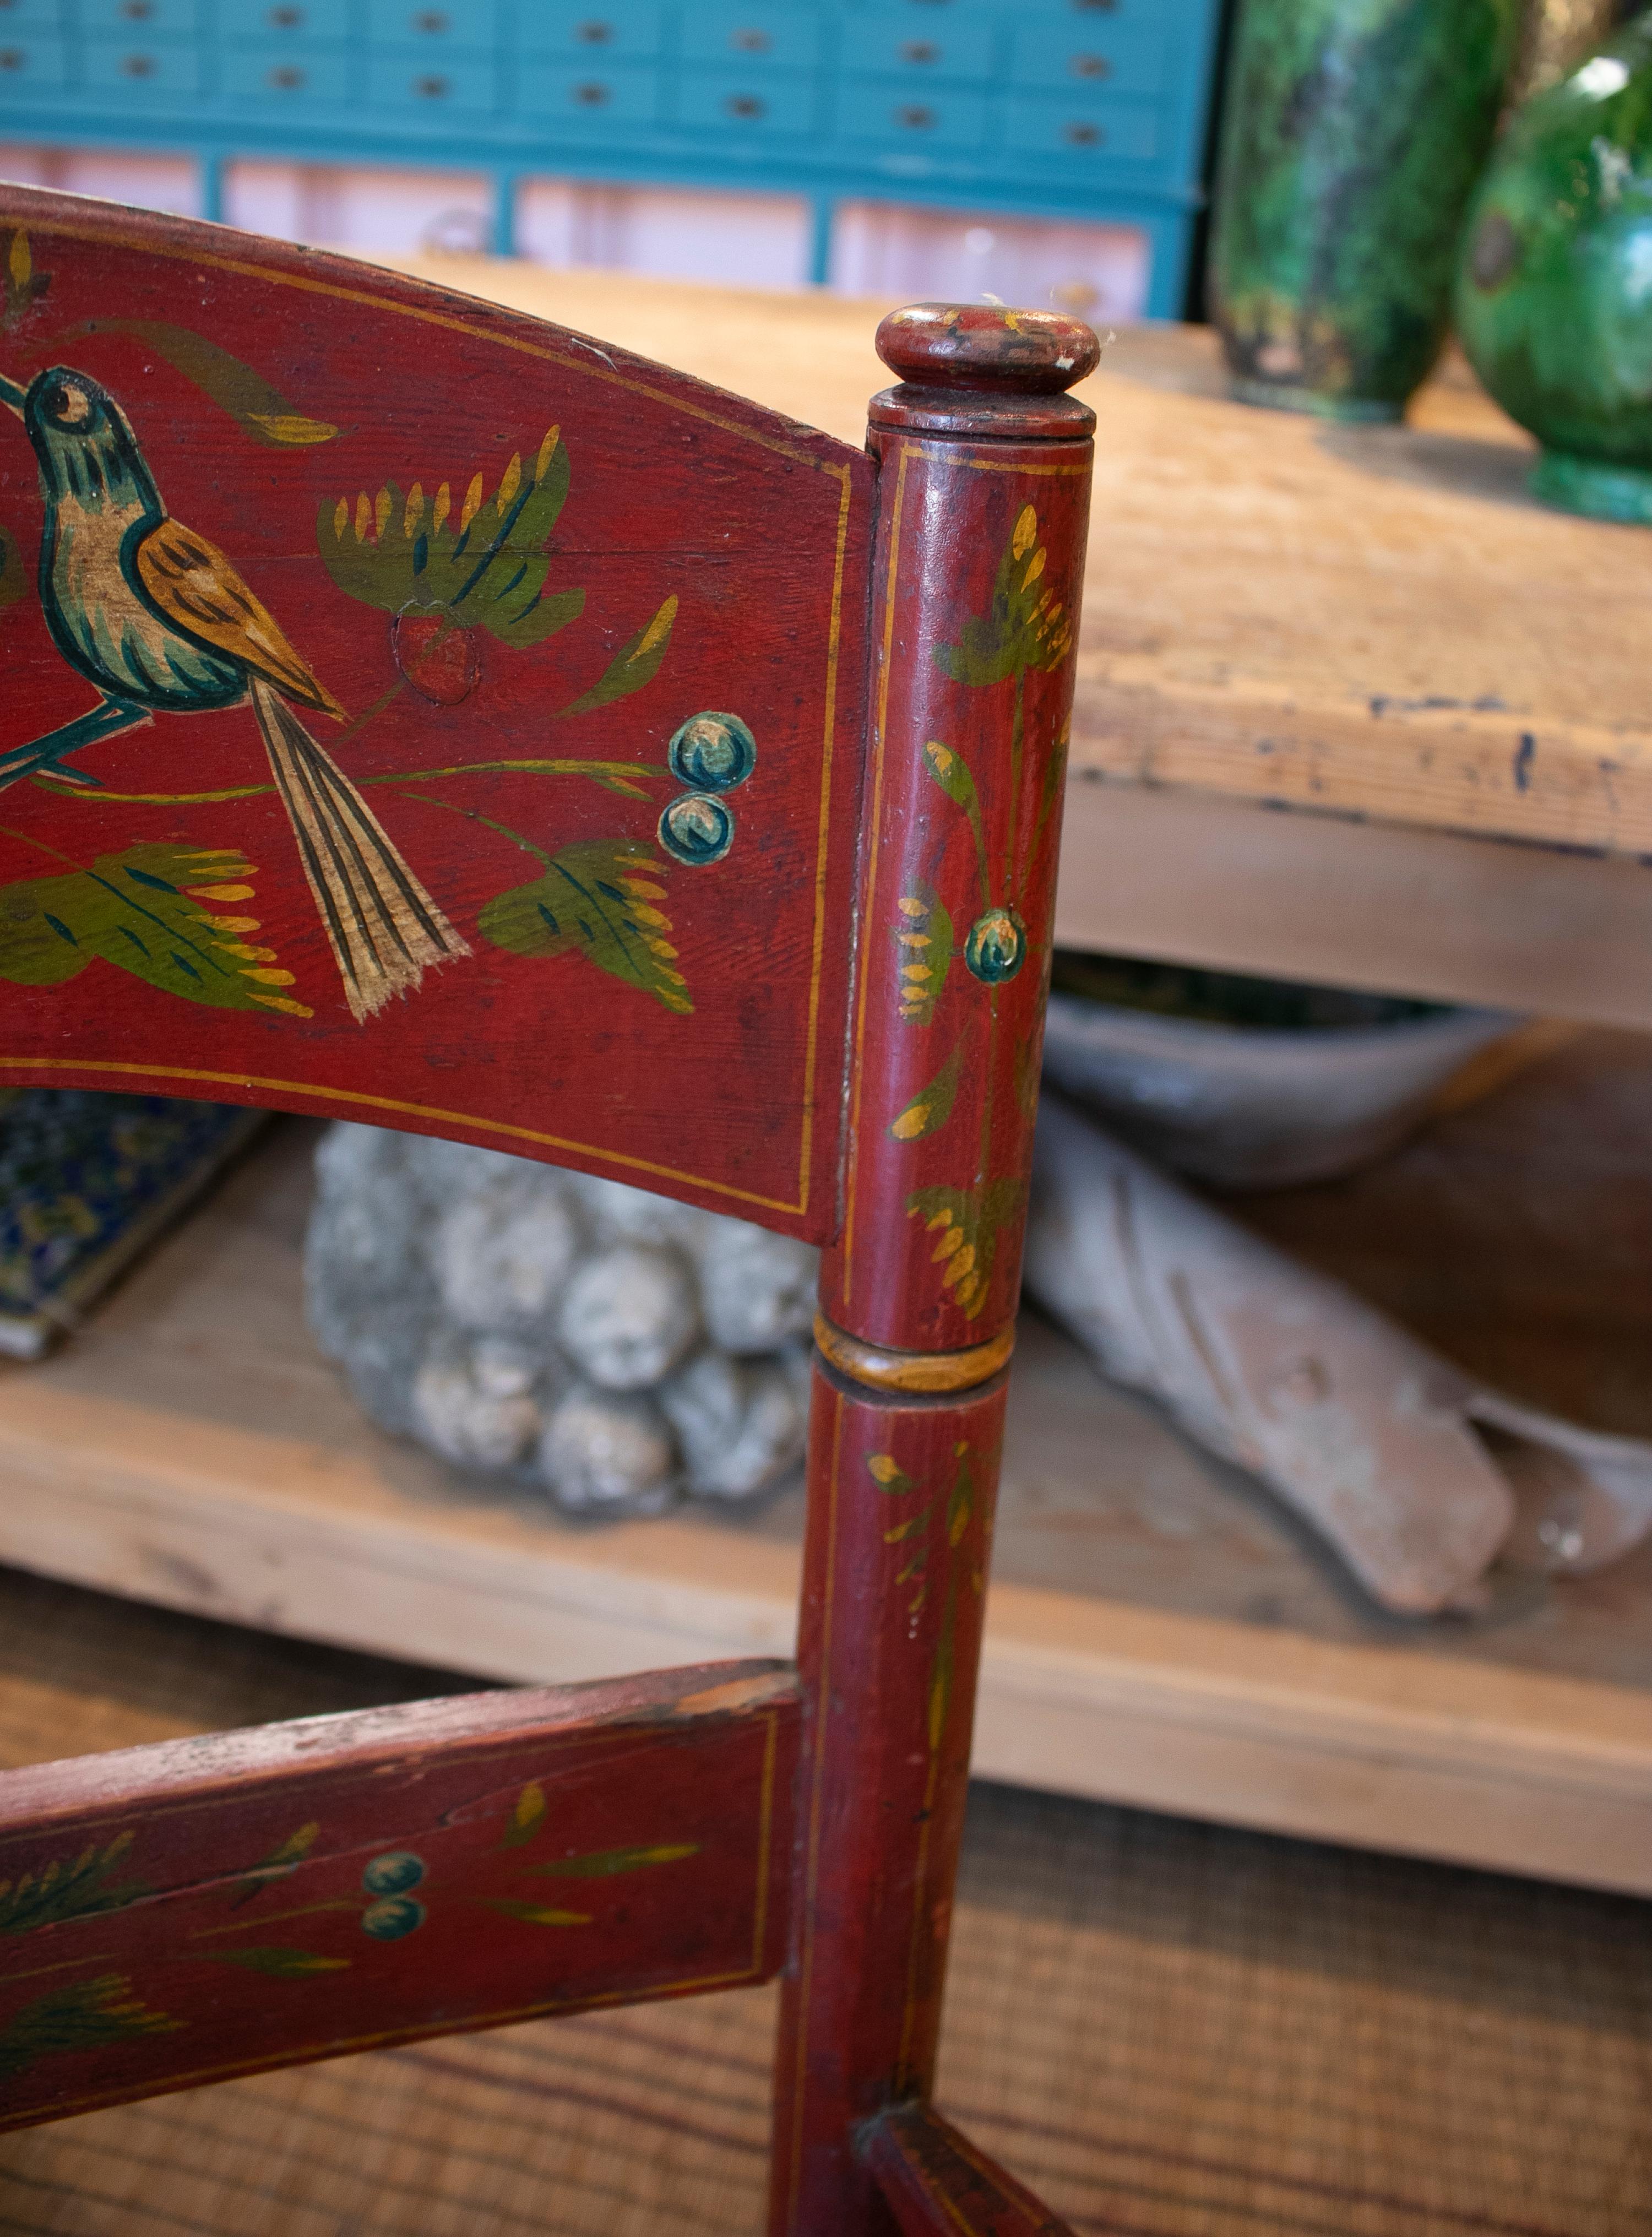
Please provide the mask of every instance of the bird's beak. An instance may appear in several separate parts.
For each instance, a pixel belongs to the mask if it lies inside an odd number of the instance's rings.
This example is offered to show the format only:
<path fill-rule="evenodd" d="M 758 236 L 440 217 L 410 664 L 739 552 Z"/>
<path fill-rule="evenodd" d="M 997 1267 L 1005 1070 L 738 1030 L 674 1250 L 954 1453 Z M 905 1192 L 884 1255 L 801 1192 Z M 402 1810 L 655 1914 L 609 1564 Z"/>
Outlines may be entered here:
<path fill-rule="evenodd" d="M 23 415 L 24 388 L 3 375 L 0 375 L 0 401 L 22 420 Z"/>

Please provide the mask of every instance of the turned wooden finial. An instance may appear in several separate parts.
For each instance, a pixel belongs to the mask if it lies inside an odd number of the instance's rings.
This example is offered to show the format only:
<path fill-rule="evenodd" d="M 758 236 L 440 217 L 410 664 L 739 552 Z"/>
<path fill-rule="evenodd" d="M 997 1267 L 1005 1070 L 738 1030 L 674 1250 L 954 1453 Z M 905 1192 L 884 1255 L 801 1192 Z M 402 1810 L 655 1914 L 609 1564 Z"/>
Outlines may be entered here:
<path fill-rule="evenodd" d="M 883 319 L 875 337 L 879 353 L 902 384 L 873 399 L 872 425 L 933 433 L 1070 437 L 1093 427 L 1094 413 L 1064 393 L 1095 372 L 1102 346 L 1093 330 L 1078 320 L 1052 312 L 1016 309 L 997 305 L 926 303 L 899 309 Z"/>
<path fill-rule="evenodd" d="M 876 346 L 882 360 L 905 383 L 926 387 L 964 387 L 1038 394 L 1065 393 L 1093 372 L 1100 360 L 1101 345 L 1095 333 L 1080 320 L 1058 313 L 984 304 L 959 305 L 925 302 L 887 314 L 877 330 Z"/>

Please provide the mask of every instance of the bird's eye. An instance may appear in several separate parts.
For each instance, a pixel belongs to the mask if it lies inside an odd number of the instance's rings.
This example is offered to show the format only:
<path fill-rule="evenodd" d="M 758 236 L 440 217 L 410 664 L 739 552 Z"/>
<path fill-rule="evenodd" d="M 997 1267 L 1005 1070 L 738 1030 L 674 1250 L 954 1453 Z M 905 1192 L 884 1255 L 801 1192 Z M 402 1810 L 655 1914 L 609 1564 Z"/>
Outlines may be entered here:
<path fill-rule="evenodd" d="M 85 390 L 71 383 L 63 383 L 53 391 L 49 400 L 49 407 L 53 418 L 66 427 L 83 425 L 91 416 L 90 400 Z"/>

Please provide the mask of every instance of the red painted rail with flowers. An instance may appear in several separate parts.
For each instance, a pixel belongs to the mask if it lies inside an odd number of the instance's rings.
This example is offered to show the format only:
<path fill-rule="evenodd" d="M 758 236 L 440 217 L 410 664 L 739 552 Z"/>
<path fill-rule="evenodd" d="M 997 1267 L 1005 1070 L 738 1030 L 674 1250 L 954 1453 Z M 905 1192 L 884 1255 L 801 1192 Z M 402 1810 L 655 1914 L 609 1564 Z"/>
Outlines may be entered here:
<path fill-rule="evenodd" d="M 865 591 L 873 471 L 865 455 L 755 406 L 578 335 L 352 263 L 69 198 L 0 192 L 0 1082 L 155 1088 L 377 1120 L 581 1165 L 821 1240 L 835 1224 L 853 857 L 862 762 Z"/>

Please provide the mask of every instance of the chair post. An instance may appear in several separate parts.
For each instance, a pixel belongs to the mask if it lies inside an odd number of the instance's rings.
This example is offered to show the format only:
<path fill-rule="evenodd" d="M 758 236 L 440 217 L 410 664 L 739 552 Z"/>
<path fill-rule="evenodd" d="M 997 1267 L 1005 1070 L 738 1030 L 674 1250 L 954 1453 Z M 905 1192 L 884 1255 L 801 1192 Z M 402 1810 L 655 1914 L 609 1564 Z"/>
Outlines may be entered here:
<path fill-rule="evenodd" d="M 771 2237 L 887 2237 L 896 2226 L 857 2152 L 857 2131 L 887 2106 L 926 2095 L 932 2076 L 959 1839 L 1036 1105 L 1095 416 L 1065 392 L 1096 366 L 1096 339 L 1076 320 L 992 307 L 921 306 L 885 320 L 878 347 L 902 383 L 873 400 L 869 441 L 880 466 L 872 703 L 843 1228 L 823 1267 L 809 1465 L 809 1511 L 800 1657 L 806 1715 L 789 1959 L 776 2075 Z"/>

